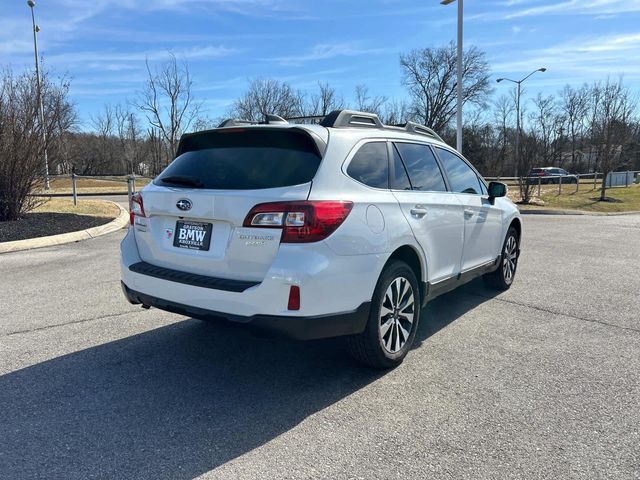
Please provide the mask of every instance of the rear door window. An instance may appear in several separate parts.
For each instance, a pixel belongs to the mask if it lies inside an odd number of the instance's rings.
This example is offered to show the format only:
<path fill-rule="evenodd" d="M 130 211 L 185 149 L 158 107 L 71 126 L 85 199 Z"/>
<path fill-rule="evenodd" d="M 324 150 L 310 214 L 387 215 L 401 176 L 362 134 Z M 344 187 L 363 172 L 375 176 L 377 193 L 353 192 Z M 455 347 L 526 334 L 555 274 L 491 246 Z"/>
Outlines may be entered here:
<path fill-rule="evenodd" d="M 313 139 L 303 132 L 286 129 L 255 129 L 247 128 L 205 132 L 185 139 L 185 148 L 189 150 L 179 156 L 154 180 L 155 184 L 163 186 L 231 190 L 266 189 L 304 184 L 312 180 L 321 162 L 321 158 Z"/>
<path fill-rule="evenodd" d="M 398 152 L 396 147 L 394 145 L 392 151 L 393 158 L 391 178 L 391 188 L 394 190 L 410 190 L 412 189 L 411 185 L 406 169 Z"/>
<path fill-rule="evenodd" d="M 413 190 L 430 191 L 446 191 L 446 187 L 443 176 L 435 157 L 430 147 L 426 145 L 396 142 L 395 145 L 399 152 L 407 171 Z"/>
<path fill-rule="evenodd" d="M 347 174 L 354 179 L 366 185 L 376 188 L 385 189 L 389 189 L 389 171 L 388 154 L 386 142 L 372 142 L 364 145 L 359 149 L 352 159 L 347 169 Z"/>
<path fill-rule="evenodd" d="M 461 158 L 448 150 L 436 147 L 437 151 L 446 173 L 453 192 L 471 194 L 481 194 L 480 182 L 474 170 Z"/>

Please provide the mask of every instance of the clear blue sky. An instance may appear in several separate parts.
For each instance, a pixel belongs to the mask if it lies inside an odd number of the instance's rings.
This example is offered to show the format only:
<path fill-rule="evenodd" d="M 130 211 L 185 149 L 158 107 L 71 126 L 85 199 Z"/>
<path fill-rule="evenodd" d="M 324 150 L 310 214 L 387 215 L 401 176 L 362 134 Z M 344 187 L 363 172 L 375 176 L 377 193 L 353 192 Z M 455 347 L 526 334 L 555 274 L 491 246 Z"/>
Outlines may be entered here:
<path fill-rule="evenodd" d="M 169 50 L 189 61 L 198 97 L 204 101 L 209 117 L 222 116 L 232 100 L 245 90 L 248 78 L 263 76 L 285 80 L 302 89 L 311 88 L 320 80 L 333 85 L 349 101 L 357 84 L 368 84 L 371 94 L 399 98 L 403 95 L 398 55 L 414 48 L 441 45 L 455 39 L 456 4 L 441 6 L 438 0 L 201 0 L 155 0 L 146 2 L 130 0 L 39 0 L 36 7 L 41 53 L 45 61 L 45 68 L 57 74 L 67 73 L 72 79 L 71 93 L 84 127 L 104 103 L 116 104 L 136 95 L 145 77 L 144 60 L 161 61 Z M 578 84 L 621 74 L 634 89 L 640 89 L 640 0 L 465 0 L 465 45 L 475 45 L 486 51 L 494 76 L 518 77 L 542 65 L 549 68 L 547 73 L 533 77 L 527 87 L 529 97 L 540 91 L 553 93 L 567 83 Z M 0 65 L 10 64 L 14 70 L 33 67 L 33 54 L 30 13 L 25 0 L 0 0 Z M 508 93 L 508 84 L 496 85 L 496 93 Z"/>

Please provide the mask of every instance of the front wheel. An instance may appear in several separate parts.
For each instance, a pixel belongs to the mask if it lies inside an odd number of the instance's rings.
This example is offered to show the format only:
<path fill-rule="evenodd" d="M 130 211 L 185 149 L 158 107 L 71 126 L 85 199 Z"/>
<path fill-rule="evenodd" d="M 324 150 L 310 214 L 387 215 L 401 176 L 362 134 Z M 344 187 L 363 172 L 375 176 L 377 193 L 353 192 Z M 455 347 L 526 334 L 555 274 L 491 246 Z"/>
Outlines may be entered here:
<path fill-rule="evenodd" d="M 349 350 L 355 359 L 368 366 L 379 368 L 391 368 L 400 364 L 411 348 L 415 337 L 419 320 L 421 302 L 418 281 L 413 271 L 404 261 L 392 261 L 382 272 L 373 294 L 369 319 L 364 332 L 349 338 Z"/>
<path fill-rule="evenodd" d="M 519 236 L 517 231 L 514 227 L 510 227 L 504 242 L 500 259 L 499 267 L 494 271 L 483 276 L 486 284 L 491 287 L 498 290 L 506 290 L 510 288 L 514 279 L 517 267 L 519 252 Z"/>

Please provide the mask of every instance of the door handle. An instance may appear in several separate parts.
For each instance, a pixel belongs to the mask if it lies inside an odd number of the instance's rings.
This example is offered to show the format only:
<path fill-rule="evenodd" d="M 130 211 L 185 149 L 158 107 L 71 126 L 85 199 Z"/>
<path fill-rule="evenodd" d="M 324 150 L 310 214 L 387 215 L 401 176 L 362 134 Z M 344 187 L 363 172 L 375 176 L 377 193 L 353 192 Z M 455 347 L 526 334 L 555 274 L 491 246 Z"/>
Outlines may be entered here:
<path fill-rule="evenodd" d="M 464 212 L 464 217 L 467 219 L 469 219 L 473 217 L 474 213 L 474 211 L 470 209 L 465 209 Z"/>
<path fill-rule="evenodd" d="M 418 218 L 422 218 L 428 214 L 428 211 L 424 205 L 415 205 L 410 211 L 412 215 Z"/>

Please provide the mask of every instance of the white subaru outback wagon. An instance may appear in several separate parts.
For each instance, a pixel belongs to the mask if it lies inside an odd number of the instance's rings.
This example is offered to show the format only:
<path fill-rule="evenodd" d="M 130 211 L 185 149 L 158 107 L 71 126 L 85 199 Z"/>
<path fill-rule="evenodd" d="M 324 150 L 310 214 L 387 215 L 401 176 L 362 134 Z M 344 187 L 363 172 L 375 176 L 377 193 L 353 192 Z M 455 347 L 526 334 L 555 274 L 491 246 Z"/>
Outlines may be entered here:
<path fill-rule="evenodd" d="M 215 129 L 182 136 L 175 160 L 152 182 L 131 199 L 131 226 L 121 245 L 121 275 L 123 291 L 130 302 L 206 320 L 224 318 L 304 340 L 348 335 L 351 351 L 357 359 L 371 366 L 386 368 L 400 364 L 412 346 L 423 306 L 431 299 L 481 275 L 489 285 L 502 290 L 511 287 L 517 266 L 522 225 L 517 208 L 506 196 L 506 185 L 493 182 L 488 185 L 470 163 L 443 142 L 433 130 L 413 123 L 396 126 L 384 126 L 376 115 L 346 110 L 333 111 L 318 124 L 294 124 L 272 114 L 261 125 L 230 119 Z"/>

